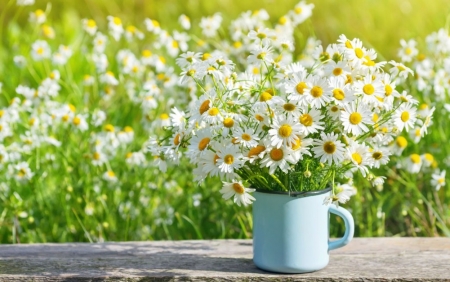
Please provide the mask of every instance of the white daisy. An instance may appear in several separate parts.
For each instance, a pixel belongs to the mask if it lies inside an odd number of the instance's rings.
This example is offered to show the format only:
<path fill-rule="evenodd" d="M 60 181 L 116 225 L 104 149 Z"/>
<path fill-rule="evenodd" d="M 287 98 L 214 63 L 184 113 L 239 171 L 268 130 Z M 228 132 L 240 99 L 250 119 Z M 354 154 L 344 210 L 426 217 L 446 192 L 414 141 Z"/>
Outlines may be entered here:
<path fill-rule="evenodd" d="M 290 162 L 292 165 L 295 161 L 292 155 L 292 151 L 284 147 L 277 148 L 275 147 L 269 147 L 266 149 L 266 153 L 261 161 L 261 167 L 269 167 L 269 174 L 274 174 L 277 168 L 278 168 L 286 174 L 290 168 Z"/>
<path fill-rule="evenodd" d="M 343 106 L 343 111 L 341 111 L 341 120 L 343 124 L 345 131 L 354 135 L 359 135 L 370 130 L 367 125 L 373 124 L 372 115 L 371 111 L 364 105 L 362 104 L 357 105 L 354 101 L 350 105 Z"/>
<path fill-rule="evenodd" d="M 300 71 L 293 74 L 293 78 L 286 82 L 285 87 L 285 91 L 289 94 L 287 98 L 291 101 L 296 102 L 300 105 L 308 105 L 310 97 L 306 94 L 305 90 L 312 87 L 307 79 L 307 73 L 305 69 Z"/>
<path fill-rule="evenodd" d="M 306 135 L 312 134 L 324 129 L 323 124 L 324 126 L 324 121 L 321 121 L 324 117 L 319 110 L 313 109 L 308 110 L 310 111 L 306 111 L 299 116 L 298 120 L 300 124 L 299 125 L 301 128 L 301 132 Z"/>
<path fill-rule="evenodd" d="M 223 194 L 222 197 L 223 199 L 227 200 L 234 196 L 233 202 L 234 201 L 239 207 L 242 203 L 245 207 L 246 206 L 252 203 L 255 199 L 254 197 L 249 194 L 249 192 L 254 192 L 255 190 L 256 189 L 249 188 L 245 188 L 241 181 L 238 181 L 234 180 L 231 182 L 223 182 L 223 188 L 219 191 Z"/>
<path fill-rule="evenodd" d="M 347 149 L 347 156 L 354 166 L 354 169 L 360 171 L 364 177 L 367 175 L 368 171 L 368 167 L 372 166 L 372 160 L 371 160 L 368 147 L 362 144 L 359 144 L 355 142 L 350 146 Z"/>
<path fill-rule="evenodd" d="M 320 158 L 320 162 L 325 163 L 325 162 L 332 166 L 333 161 L 336 164 L 340 164 L 344 159 L 345 147 L 343 143 L 338 140 L 338 135 L 333 133 L 327 133 L 321 132 L 321 138 L 313 141 L 313 145 L 316 145 L 312 149 L 316 158 Z"/>
<path fill-rule="evenodd" d="M 380 146 L 380 147 L 377 146 L 370 150 L 370 157 L 374 168 L 378 168 L 381 166 L 379 165 L 384 165 L 388 163 L 389 161 L 389 157 L 391 154 L 391 153 L 387 148 L 383 147 Z"/>
<path fill-rule="evenodd" d="M 417 154 L 413 153 L 406 159 L 407 170 L 411 173 L 418 173 L 420 170 L 423 164 L 421 156 Z"/>
<path fill-rule="evenodd" d="M 324 106 L 325 106 L 325 104 L 331 101 L 331 90 L 332 90 L 328 83 L 326 79 L 319 76 L 315 76 L 311 78 L 311 88 L 306 88 L 305 90 L 305 94 L 309 96 L 309 104 L 314 108 L 319 109 Z"/>
<path fill-rule="evenodd" d="M 241 144 L 245 147 L 250 148 L 257 146 L 259 138 L 257 133 L 253 128 L 247 127 L 241 128 L 243 127 L 238 127 L 234 133 L 233 135 L 235 139 L 235 142 Z"/>
<path fill-rule="evenodd" d="M 271 137 L 271 145 L 279 148 L 283 145 L 284 146 L 288 146 L 294 142 L 302 132 L 302 126 L 295 121 L 294 119 L 290 118 L 286 118 L 282 116 L 277 116 L 273 121 L 272 128 L 268 132 Z"/>
<path fill-rule="evenodd" d="M 342 184 L 336 183 L 334 190 L 336 194 L 335 194 L 325 197 L 323 204 L 327 205 L 332 203 L 338 206 L 340 202 L 341 203 L 343 204 L 347 202 L 350 198 L 352 196 L 356 194 L 357 190 L 352 185 L 346 184 Z"/>
<path fill-rule="evenodd" d="M 230 145 L 226 146 L 219 146 L 219 148 L 217 148 L 217 154 L 219 158 L 217 161 L 217 165 L 222 173 L 231 174 L 236 170 L 243 166 L 244 162 L 243 156 L 238 147 L 233 145 Z"/>
<path fill-rule="evenodd" d="M 351 88 L 350 84 L 346 84 L 346 79 L 343 79 L 339 77 L 331 77 L 329 80 L 329 84 L 331 88 L 332 98 L 333 96 L 333 101 L 338 105 L 343 106 L 355 100 L 354 92 Z"/>
<path fill-rule="evenodd" d="M 373 79 L 372 75 L 366 75 L 363 79 L 354 83 L 355 94 L 362 97 L 362 101 L 366 104 L 371 105 L 377 105 L 381 102 L 379 99 L 384 97 L 385 90 L 383 84 L 377 78 Z"/>
<path fill-rule="evenodd" d="M 435 187 L 436 190 L 440 190 L 441 187 L 445 186 L 446 182 L 445 175 L 446 177 L 446 171 L 444 170 L 440 172 L 438 171 L 432 174 L 432 176 L 431 185 Z"/>
<path fill-rule="evenodd" d="M 414 125 L 416 121 L 416 109 L 411 103 L 407 103 L 405 104 L 401 104 L 399 108 L 394 113 L 392 118 L 395 124 L 399 131 L 401 131 L 404 129 L 408 132 L 410 128 L 414 128 Z"/>

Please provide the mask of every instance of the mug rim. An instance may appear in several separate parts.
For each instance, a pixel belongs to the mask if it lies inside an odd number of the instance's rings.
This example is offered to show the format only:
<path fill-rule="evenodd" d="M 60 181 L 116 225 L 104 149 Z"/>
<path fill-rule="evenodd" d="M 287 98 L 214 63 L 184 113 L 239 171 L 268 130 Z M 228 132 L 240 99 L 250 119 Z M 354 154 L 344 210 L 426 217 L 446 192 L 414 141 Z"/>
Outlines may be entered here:
<path fill-rule="evenodd" d="M 255 192 L 269 194 L 286 195 L 292 197 L 298 197 L 302 198 L 305 197 L 314 196 L 327 193 L 331 191 L 331 187 L 320 190 L 308 191 L 282 191 L 276 191 L 261 189 L 255 189 Z"/>

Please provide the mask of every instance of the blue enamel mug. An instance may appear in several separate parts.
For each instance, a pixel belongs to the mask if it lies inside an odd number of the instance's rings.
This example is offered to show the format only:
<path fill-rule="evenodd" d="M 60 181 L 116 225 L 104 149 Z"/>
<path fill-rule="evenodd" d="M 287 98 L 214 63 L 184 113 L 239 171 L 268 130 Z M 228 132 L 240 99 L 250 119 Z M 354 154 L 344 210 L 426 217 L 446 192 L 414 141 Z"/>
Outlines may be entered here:
<path fill-rule="evenodd" d="M 253 261 L 258 268 L 272 272 L 287 273 L 303 273 L 316 271 L 326 267 L 329 261 L 329 251 L 347 245 L 353 237 L 354 231 L 354 221 L 352 215 L 345 209 L 332 204 L 327 205 L 323 204 L 325 197 L 330 196 L 331 188 L 323 190 L 288 194 L 257 192 L 252 193 L 256 200 L 253 204 L 253 248 L 254 254 Z M 343 237 L 333 241 L 329 241 L 329 213 L 338 214 L 345 222 L 345 233 Z"/>

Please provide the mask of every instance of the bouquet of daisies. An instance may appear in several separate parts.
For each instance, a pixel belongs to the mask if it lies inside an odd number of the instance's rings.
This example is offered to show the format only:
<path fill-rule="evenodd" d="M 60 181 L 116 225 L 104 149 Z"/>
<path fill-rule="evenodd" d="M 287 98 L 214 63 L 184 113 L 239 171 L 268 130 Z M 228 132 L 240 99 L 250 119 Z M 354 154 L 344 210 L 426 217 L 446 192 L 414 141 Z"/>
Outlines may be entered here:
<path fill-rule="evenodd" d="M 345 203 L 356 191 L 352 184 L 352 176 L 357 172 L 376 184 L 383 183 L 383 176 L 376 177 L 369 170 L 386 164 L 392 154 L 401 151 L 402 139 L 396 139 L 403 130 L 407 131 L 418 126 L 425 131 L 431 116 L 418 117 L 416 107 L 417 101 L 405 92 L 399 92 L 396 88 L 397 81 L 405 78 L 413 72 L 402 64 L 394 62 L 376 62 L 377 53 L 373 50 L 365 48 L 359 39 L 348 39 L 342 34 L 337 43 L 324 48 L 318 46 L 311 53 L 311 59 L 285 63 L 280 57 L 283 47 L 275 45 L 272 37 L 264 34 L 265 30 L 249 32 L 251 46 L 244 72 L 238 71 L 235 63 L 223 53 L 218 51 L 209 54 L 186 52 L 176 61 L 182 69 L 181 83 L 194 83 L 198 94 L 185 111 L 173 108 L 171 115 L 172 124 L 168 129 L 169 134 L 165 142 L 155 142 L 150 148 L 158 158 L 178 162 L 183 153 L 195 167 L 193 171 L 196 181 L 201 181 L 208 177 L 219 177 L 223 182 L 222 194 L 225 199 L 234 198 L 234 203 L 248 205 L 255 199 L 248 193 L 258 190 L 265 191 L 296 192 L 317 190 L 332 187 L 332 195 L 325 200 L 329 203 Z"/>

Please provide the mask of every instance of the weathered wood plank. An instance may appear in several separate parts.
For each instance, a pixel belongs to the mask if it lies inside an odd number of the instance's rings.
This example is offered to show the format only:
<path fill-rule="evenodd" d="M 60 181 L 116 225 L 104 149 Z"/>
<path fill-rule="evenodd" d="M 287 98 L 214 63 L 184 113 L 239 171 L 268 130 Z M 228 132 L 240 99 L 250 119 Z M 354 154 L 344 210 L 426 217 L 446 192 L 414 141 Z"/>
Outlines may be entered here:
<path fill-rule="evenodd" d="M 304 280 L 327 281 L 410 281 L 437 280 L 450 281 L 450 238 L 355 238 L 348 246 L 331 252 L 330 262 L 327 268 L 313 273 L 293 275 L 287 275 L 265 272 L 255 267 L 252 261 L 252 240 L 172 241 L 134 242 L 91 244 L 46 244 L 24 245 L 0 245 L 0 281 L 173 281 L 232 281 L 236 280 L 255 281 L 300 281 Z"/>

